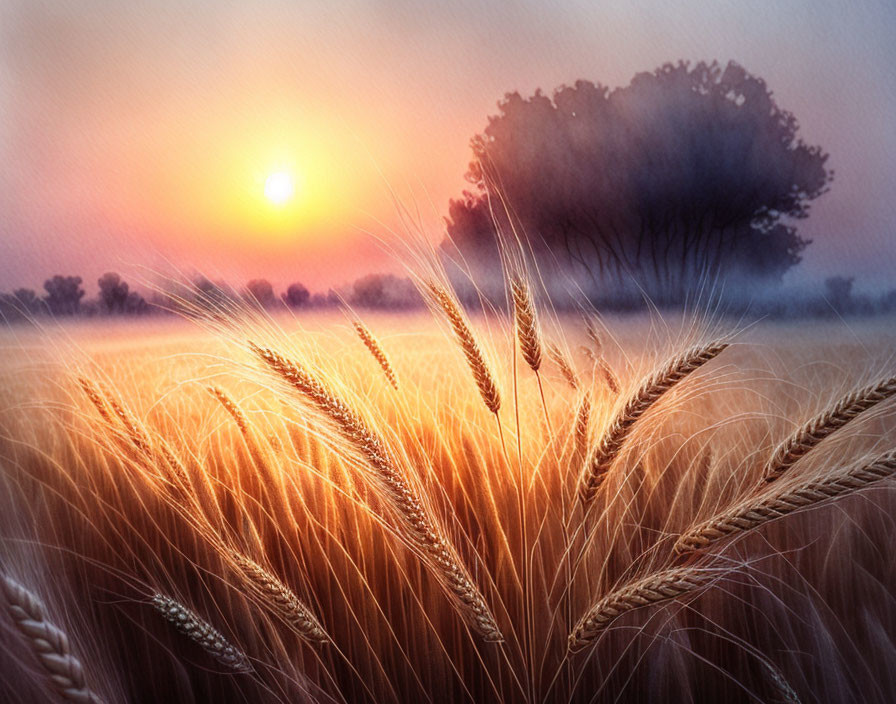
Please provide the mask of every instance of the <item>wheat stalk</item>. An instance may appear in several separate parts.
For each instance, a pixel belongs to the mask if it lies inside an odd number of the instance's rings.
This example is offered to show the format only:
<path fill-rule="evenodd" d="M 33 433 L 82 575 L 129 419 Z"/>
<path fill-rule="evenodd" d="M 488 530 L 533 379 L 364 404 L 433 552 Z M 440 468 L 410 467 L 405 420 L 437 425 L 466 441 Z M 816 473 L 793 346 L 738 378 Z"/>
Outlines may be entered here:
<path fill-rule="evenodd" d="M 427 286 L 430 294 L 438 307 L 443 311 L 465 356 L 481 396 L 488 410 L 495 414 L 499 412 L 501 405 L 500 394 L 495 380 L 486 362 L 480 347 L 459 305 L 445 288 L 431 281 Z"/>
<path fill-rule="evenodd" d="M 248 418 L 231 396 L 223 389 L 217 386 L 208 386 L 207 390 L 220 404 L 224 409 L 233 419 L 241 433 L 245 436 L 249 431 L 249 423 Z"/>
<path fill-rule="evenodd" d="M 357 449 L 372 469 L 370 477 L 390 503 L 400 519 L 413 546 L 424 556 L 438 578 L 447 588 L 460 612 L 474 629 L 488 641 L 501 641 L 502 637 L 493 616 L 478 589 L 446 540 L 442 538 L 415 491 L 398 469 L 384 442 L 356 412 L 299 365 L 266 348 L 260 348 L 250 343 L 253 350 L 271 370 L 296 390 L 336 425 L 343 437 Z"/>
<path fill-rule="evenodd" d="M 614 620 L 626 612 L 678 598 L 706 586 L 720 575 L 718 570 L 702 569 L 691 567 L 677 567 L 654 573 L 623 586 L 597 601 L 577 623 L 568 638 L 569 651 L 577 651 L 592 643 Z"/>
<path fill-rule="evenodd" d="M 513 302 L 515 324 L 521 353 L 528 366 L 537 373 L 541 365 L 542 359 L 542 346 L 536 310 L 529 285 L 518 277 L 513 277 L 510 282 Z"/>
<path fill-rule="evenodd" d="M 620 387 L 618 379 L 615 373 L 603 357 L 597 357 L 595 362 L 599 371 L 607 386 L 613 393 L 618 395 L 620 392 Z"/>
<path fill-rule="evenodd" d="M 581 476 L 579 487 L 579 496 L 583 504 L 588 504 L 603 481 L 613 461 L 619 453 L 635 422 L 666 393 L 687 376 L 720 354 L 729 344 L 721 342 L 714 342 L 706 345 L 695 347 L 674 357 L 649 376 L 617 415 L 588 460 Z"/>
<path fill-rule="evenodd" d="M 248 672 L 252 669 L 247 657 L 242 651 L 228 641 L 221 633 L 191 610 L 179 602 L 157 592 L 150 600 L 156 610 L 182 634 L 191 639 L 216 660 L 230 669 L 239 672 Z"/>
<path fill-rule="evenodd" d="M 547 346 L 547 354 L 558 368 L 561 374 L 572 389 L 578 390 L 580 386 L 580 381 L 576 372 L 573 368 L 571 362 L 559 347 L 551 342 Z"/>
<path fill-rule="evenodd" d="M 896 375 L 882 380 L 846 395 L 824 411 L 804 424 L 779 446 L 765 467 L 763 475 L 766 482 L 774 481 L 823 440 L 867 410 L 896 395 Z"/>
<path fill-rule="evenodd" d="M 148 454 L 152 454 L 152 447 L 147 433 L 141 424 L 131 412 L 124 407 L 123 403 L 119 401 L 112 392 L 107 389 L 105 392 L 105 399 L 125 428 L 133 444 L 141 451 Z"/>
<path fill-rule="evenodd" d="M 247 584 L 263 605 L 279 617 L 301 637 L 311 643 L 318 644 L 330 642 L 330 638 L 311 611 L 288 586 L 256 562 L 243 554 L 234 551 L 230 554 L 239 567 Z"/>
<path fill-rule="evenodd" d="M 801 704 L 800 700 L 798 695 L 777 666 L 760 654 L 754 653 L 761 663 L 775 692 L 776 698 L 772 701 L 776 704 Z"/>
<path fill-rule="evenodd" d="M 603 345 L 601 337 L 598 331 L 594 320 L 590 317 L 585 317 L 585 326 L 586 334 L 591 341 L 593 346 L 593 354 L 598 357 L 602 354 Z"/>
<path fill-rule="evenodd" d="M 836 498 L 856 492 L 874 483 L 888 478 L 896 472 L 896 450 L 891 450 L 869 461 L 863 462 L 846 471 L 834 472 L 820 479 L 805 482 L 795 487 L 760 499 L 742 503 L 695 527 L 680 536 L 674 546 L 675 552 L 684 553 L 705 548 L 720 540 L 754 530 L 768 522 L 802 509 L 807 509 Z"/>
<path fill-rule="evenodd" d="M 112 425 L 114 422 L 110 409 L 98 387 L 89 378 L 78 376 L 78 382 L 85 394 L 94 406 L 103 420 L 108 424 Z"/>
<path fill-rule="evenodd" d="M 88 688 L 80 660 L 72 654 L 69 640 L 65 632 L 49 621 L 45 606 L 37 596 L 9 576 L 0 575 L 0 585 L 6 604 L 6 611 L 16 628 L 28 643 L 48 675 L 49 682 L 65 700 L 82 704 L 101 704 L 102 700 Z"/>
<path fill-rule="evenodd" d="M 137 419 L 109 389 L 101 389 L 90 380 L 79 376 L 78 381 L 83 390 L 109 428 L 115 428 L 115 417 L 117 417 L 125 429 L 127 437 L 136 448 L 149 460 L 155 460 L 158 454 L 169 468 L 169 476 L 165 479 L 188 496 L 192 496 L 192 487 L 186 467 L 165 439 L 159 436 L 154 444 L 148 432 Z"/>
<path fill-rule="evenodd" d="M 398 388 L 398 383 L 396 375 L 389 359 L 379 342 L 373 335 L 371 331 L 359 320 L 354 320 L 352 324 L 362 342 L 380 366 L 390 384 L 397 390 Z"/>
<path fill-rule="evenodd" d="M 587 456 L 589 447 L 590 433 L 591 402 L 589 394 L 585 393 L 582 397 L 577 408 L 575 426 L 575 446 L 577 455 L 581 458 Z"/>

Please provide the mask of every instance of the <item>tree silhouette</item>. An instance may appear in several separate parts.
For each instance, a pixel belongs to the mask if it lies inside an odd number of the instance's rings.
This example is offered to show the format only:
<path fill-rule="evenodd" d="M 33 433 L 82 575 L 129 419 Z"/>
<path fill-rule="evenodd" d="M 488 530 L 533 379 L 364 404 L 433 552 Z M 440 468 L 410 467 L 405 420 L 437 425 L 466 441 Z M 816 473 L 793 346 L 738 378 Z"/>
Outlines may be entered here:
<path fill-rule="evenodd" d="M 100 300 L 110 314 L 114 312 L 124 313 L 129 293 L 129 287 L 127 283 L 123 281 L 117 273 L 109 272 L 100 277 L 97 282 L 98 283 Z"/>
<path fill-rule="evenodd" d="M 211 311 L 224 311 L 232 308 L 237 293 L 226 283 L 222 281 L 213 281 L 201 275 L 193 282 L 192 295 L 195 305 Z"/>
<path fill-rule="evenodd" d="M 245 298 L 251 303 L 259 306 L 263 308 L 269 308 L 273 306 L 277 300 L 271 283 L 264 279 L 255 279 L 248 282 L 246 286 L 246 294 Z"/>
<path fill-rule="evenodd" d="M 310 295 L 310 291 L 302 284 L 297 282 L 290 285 L 287 290 L 281 297 L 285 304 L 291 308 L 300 308 L 305 306 L 309 303 Z"/>
<path fill-rule="evenodd" d="M 127 296 L 124 305 L 124 312 L 129 315 L 142 315 L 150 313 L 150 306 L 143 296 L 135 291 L 131 291 Z"/>
<path fill-rule="evenodd" d="M 31 289 L 20 288 L 10 293 L 0 294 L 0 322 L 11 322 L 27 320 L 34 316 L 47 311 L 43 300 Z"/>
<path fill-rule="evenodd" d="M 586 81 L 558 88 L 550 98 L 538 91 L 529 99 L 509 92 L 483 132 L 471 141 L 474 159 L 466 176 L 475 188 L 449 204 L 448 235 L 470 260 L 494 261 L 497 238 L 514 227 L 541 262 L 555 261 L 562 270 L 586 274 L 595 288 L 612 288 L 634 280 L 659 299 L 680 299 L 695 278 L 720 276 L 773 281 L 798 262 L 808 242 L 798 236 L 793 222 L 808 215 L 809 203 L 826 190 L 834 174 L 825 168 L 827 153 L 798 139 L 796 118 L 777 106 L 764 82 L 733 62 L 722 69 L 717 63 L 680 63 L 635 76 L 628 86 L 614 90 Z"/>
<path fill-rule="evenodd" d="M 81 288 L 82 278 L 77 276 L 66 276 L 56 275 L 44 282 L 44 288 L 47 292 L 46 303 L 51 313 L 55 315 L 73 315 L 79 313 L 80 302 L 86 292 Z"/>
<path fill-rule="evenodd" d="M 31 315 L 38 314 L 46 310 L 46 306 L 35 291 L 31 289 L 19 288 L 14 291 L 12 295 L 18 307 L 24 312 Z"/>
<path fill-rule="evenodd" d="M 422 300 L 416 288 L 410 279 L 397 277 L 393 275 L 371 274 L 356 280 L 353 284 L 350 302 L 354 305 L 371 308 L 402 309 L 407 309 L 415 307 L 421 304 Z"/>

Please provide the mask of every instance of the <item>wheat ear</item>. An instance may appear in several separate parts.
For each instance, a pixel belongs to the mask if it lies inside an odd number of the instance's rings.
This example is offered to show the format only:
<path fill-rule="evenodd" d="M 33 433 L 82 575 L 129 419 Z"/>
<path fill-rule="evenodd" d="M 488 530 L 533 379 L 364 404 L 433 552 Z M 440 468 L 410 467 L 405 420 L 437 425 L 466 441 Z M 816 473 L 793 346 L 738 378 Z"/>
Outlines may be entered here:
<path fill-rule="evenodd" d="M 399 518 L 411 543 L 424 557 L 436 576 L 447 588 L 460 612 L 474 629 L 488 641 L 501 641 L 502 637 L 494 618 L 477 588 L 449 544 L 442 538 L 413 488 L 398 469 L 384 442 L 357 413 L 303 368 L 272 350 L 250 345 L 268 368 L 302 395 L 338 428 L 343 437 L 355 447 L 372 470 L 371 479 L 391 505 Z"/>
<path fill-rule="evenodd" d="M 129 437 L 134 445 L 141 451 L 147 454 L 152 454 L 152 446 L 147 432 L 140 422 L 110 390 L 106 389 L 105 394 L 105 400 L 112 409 L 126 430 Z"/>
<path fill-rule="evenodd" d="M 6 611 L 16 628 L 25 639 L 47 673 L 50 684 L 65 700 L 82 704 L 101 704 L 101 699 L 88 688 L 80 660 L 72 654 L 68 637 L 62 630 L 49 621 L 45 606 L 37 596 L 11 577 L 0 575 L 0 584 L 6 604 Z"/>
<path fill-rule="evenodd" d="M 603 481 L 613 461 L 619 453 L 635 422 L 666 393 L 687 376 L 720 354 L 729 344 L 721 342 L 714 342 L 703 346 L 695 347 L 672 358 L 649 376 L 617 415 L 586 463 L 579 485 L 579 496 L 583 504 L 588 504 Z"/>
<path fill-rule="evenodd" d="M 501 406 L 500 394 L 495 380 L 486 362 L 480 347 L 471 329 L 468 324 L 460 306 L 445 288 L 431 281 L 427 286 L 430 294 L 438 307 L 443 311 L 465 356 L 477 387 L 484 402 L 490 412 L 497 414 Z"/>
<path fill-rule="evenodd" d="M 581 458 L 587 456 L 589 447 L 590 435 L 591 402 L 589 394 L 585 393 L 582 397 L 577 408 L 574 435 L 575 435 L 575 446 L 577 455 Z"/>
<path fill-rule="evenodd" d="M 607 386 L 613 393 L 618 395 L 620 392 L 620 387 L 618 379 L 615 373 L 603 357 L 597 357 L 595 361 L 603 379 Z"/>
<path fill-rule="evenodd" d="M 371 331 L 359 320 L 353 320 L 353 326 L 362 342 L 380 366 L 388 381 L 397 391 L 398 383 L 396 375 L 390 361 L 379 342 L 373 335 Z"/>
<path fill-rule="evenodd" d="M 547 345 L 547 351 L 548 355 L 557 367 L 565 380 L 573 390 L 578 390 L 580 386 L 580 380 L 570 361 L 560 348 L 556 345 L 551 343 Z"/>
<path fill-rule="evenodd" d="M 827 501 L 856 492 L 874 483 L 888 478 L 896 472 L 896 450 L 891 450 L 869 461 L 863 462 L 846 471 L 833 472 L 822 478 L 803 483 L 795 487 L 758 500 L 743 503 L 693 528 L 680 536 L 674 547 L 676 552 L 684 553 L 705 548 L 720 540 L 754 530 L 766 523 L 799 510 L 813 507 Z"/>
<path fill-rule="evenodd" d="M 124 426 L 127 437 L 147 459 L 154 460 L 159 454 L 169 467 L 169 476 L 165 478 L 179 490 L 191 495 L 192 487 L 186 467 L 163 437 L 158 437 L 154 447 L 149 434 L 136 418 L 109 389 L 102 390 L 92 381 L 84 377 L 78 377 L 78 381 L 85 394 L 95 407 L 108 426 L 115 429 L 115 416 Z"/>
<path fill-rule="evenodd" d="M 191 639 L 216 660 L 230 669 L 239 672 L 247 672 L 252 669 L 247 657 L 242 651 L 228 641 L 219 631 L 202 619 L 193 611 L 177 601 L 157 592 L 152 598 L 152 603 L 156 610 L 182 634 Z"/>
<path fill-rule="evenodd" d="M 98 387 L 88 378 L 78 376 L 78 382 L 85 394 L 94 406 L 103 420 L 108 424 L 112 425 L 114 422 L 110 409 Z"/>
<path fill-rule="evenodd" d="M 227 413 L 231 416 L 241 433 L 245 436 L 249 431 L 249 424 L 247 416 L 229 394 L 223 388 L 216 386 L 208 386 L 207 391 L 217 400 Z"/>
<path fill-rule="evenodd" d="M 536 310 L 530 289 L 527 283 L 518 277 L 513 277 L 510 282 L 513 302 L 515 325 L 522 355 L 527 364 L 534 372 L 538 373 L 542 360 L 542 345 Z"/>
<path fill-rule="evenodd" d="M 594 641 L 616 618 L 629 611 L 671 600 L 688 594 L 706 586 L 720 575 L 718 570 L 702 569 L 690 567 L 677 567 L 654 573 L 623 586 L 597 601 L 579 621 L 572 631 L 568 639 L 568 645 L 570 652 L 580 650 Z"/>
<path fill-rule="evenodd" d="M 599 357 L 602 353 L 603 345 L 601 337 L 597 329 L 595 321 L 590 317 L 585 317 L 585 326 L 586 334 L 591 341 L 593 346 L 593 354 Z"/>
<path fill-rule="evenodd" d="M 802 704 L 798 695 L 777 666 L 760 654 L 755 654 L 762 665 L 775 692 L 775 699 L 771 700 L 775 704 Z"/>
<path fill-rule="evenodd" d="M 330 638 L 311 611 L 297 596 L 292 590 L 274 575 L 253 560 L 238 552 L 231 552 L 232 557 L 241 570 L 247 584 L 262 604 L 286 623 L 303 639 L 314 644 L 331 642 Z"/>
<path fill-rule="evenodd" d="M 878 404 L 896 395 L 896 377 L 890 377 L 876 383 L 857 390 L 845 396 L 821 413 L 808 421 L 779 446 L 765 467 L 763 474 L 765 481 L 770 482 L 778 478 L 800 459 L 823 440 L 864 412 Z"/>

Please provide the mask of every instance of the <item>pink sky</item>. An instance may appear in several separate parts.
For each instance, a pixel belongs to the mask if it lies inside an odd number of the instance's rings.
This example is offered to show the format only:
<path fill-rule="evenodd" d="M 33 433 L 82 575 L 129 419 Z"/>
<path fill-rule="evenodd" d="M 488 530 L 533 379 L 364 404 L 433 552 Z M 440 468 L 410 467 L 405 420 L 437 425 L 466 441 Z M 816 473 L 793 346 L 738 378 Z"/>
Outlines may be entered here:
<path fill-rule="evenodd" d="M 823 196 L 800 231 L 815 240 L 794 279 L 813 280 L 835 273 L 852 274 L 869 285 L 896 285 L 896 176 L 894 172 L 896 95 L 895 11 L 881 1 L 852 3 L 848 12 L 833 2 L 674 3 L 653 1 L 607 3 L 347 2 L 217 2 L 210 0 L 164 0 L 148 10 L 113 1 L 0 1 L 0 291 L 23 285 L 37 288 L 51 273 L 81 274 L 92 291 L 98 274 L 111 269 L 135 276 L 139 267 L 200 270 L 236 283 L 263 276 L 280 286 L 298 279 L 316 290 L 343 283 L 367 272 L 397 270 L 365 230 L 384 237 L 396 218 L 389 188 L 422 211 L 436 242 L 448 200 L 463 189 L 470 137 L 482 129 L 504 91 L 546 89 L 584 78 L 615 86 L 668 60 L 733 59 L 767 80 L 781 106 L 796 113 L 804 140 L 825 147 L 836 175 L 831 193 Z M 298 194 L 291 206 L 278 210 L 262 198 L 265 176 L 284 167 L 296 175 Z"/>

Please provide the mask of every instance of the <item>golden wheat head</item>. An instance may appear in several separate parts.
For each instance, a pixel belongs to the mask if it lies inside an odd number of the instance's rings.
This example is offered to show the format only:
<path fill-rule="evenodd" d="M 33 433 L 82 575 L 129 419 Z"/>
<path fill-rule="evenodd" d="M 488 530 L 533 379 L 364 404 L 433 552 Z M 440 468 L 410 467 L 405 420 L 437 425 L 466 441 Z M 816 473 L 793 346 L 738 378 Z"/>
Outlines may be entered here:
<path fill-rule="evenodd" d="M 617 375 L 603 357 L 597 357 L 595 363 L 605 383 L 612 393 L 618 395 L 621 390 Z"/>
<path fill-rule="evenodd" d="M 48 682 L 65 700 L 82 704 L 101 704 L 101 699 L 88 688 L 80 660 L 72 654 L 67 634 L 49 621 L 43 602 L 33 593 L 9 576 L 0 575 L 0 589 L 4 598 L 7 614 L 39 660 L 47 675 Z"/>
<path fill-rule="evenodd" d="M 572 389 L 578 390 L 580 386 L 580 381 L 578 375 L 574 369 L 571 362 L 566 355 L 556 344 L 550 343 L 546 347 L 548 355 L 557 367 L 563 377 Z"/>
<path fill-rule="evenodd" d="M 847 471 L 835 471 L 821 478 L 802 483 L 794 487 L 767 497 L 750 501 L 734 507 L 697 526 L 680 536 L 674 547 L 676 552 L 685 553 L 705 548 L 718 541 L 754 530 L 768 522 L 800 510 L 810 508 L 833 499 L 858 491 L 872 484 L 891 477 L 896 471 L 896 450 L 891 450 L 870 461 L 862 462 Z"/>
<path fill-rule="evenodd" d="M 311 611 L 292 590 L 274 575 L 250 558 L 240 553 L 233 552 L 232 556 L 242 572 L 247 585 L 263 605 L 287 624 L 303 639 L 314 644 L 329 643 L 331 639 Z"/>
<path fill-rule="evenodd" d="M 496 414 L 500 411 L 501 399 L 497 384 L 471 328 L 468 324 L 460 306 L 445 288 L 431 281 L 427 287 L 432 298 L 445 315 L 452 329 L 466 359 L 474 378 L 475 383 L 488 410 Z"/>
<path fill-rule="evenodd" d="M 589 450 L 590 436 L 591 400 L 589 394 L 585 393 L 581 398 L 577 408 L 574 432 L 576 453 L 580 458 L 586 456 Z"/>
<path fill-rule="evenodd" d="M 623 614 L 642 607 L 650 606 L 684 596 L 704 587 L 719 576 L 718 570 L 700 569 L 692 567 L 677 567 L 654 573 L 624 586 L 607 595 L 594 604 L 575 626 L 568 638 L 568 649 L 574 652 L 591 644 L 616 619 Z"/>
<path fill-rule="evenodd" d="M 310 402 L 338 428 L 344 438 L 356 448 L 372 471 L 369 475 L 373 483 L 391 505 L 406 531 L 406 535 L 450 594 L 462 616 L 486 641 L 502 641 L 503 637 L 492 614 L 481 594 L 451 546 L 441 535 L 436 524 L 429 516 L 415 490 L 407 481 L 387 449 L 386 444 L 357 413 L 303 368 L 270 349 L 250 346 L 274 373 L 284 380 Z"/>
<path fill-rule="evenodd" d="M 179 602 L 157 592 L 150 600 L 155 609 L 183 635 L 191 639 L 213 658 L 228 668 L 236 672 L 248 672 L 252 669 L 248 659 L 242 651 L 227 640 L 221 633 L 191 610 Z"/>
<path fill-rule="evenodd" d="M 374 336 L 370 330 L 360 320 L 353 320 L 353 326 L 362 342 L 377 362 L 381 368 L 388 381 L 393 388 L 398 389 L 398 381 L 394 370 L 389 359 L 378 340 Z"/>
<path fill-rule="evenodd" d="M 220 404 L 228 414 L 232 417 L 238 428 L 244 435 L 248 432 L 249 426 L 248 418 L 231 396 L 222 388 L 218 386 L 208 386 L 207 390 Z"/>
<path fill-rule="evenodd" d="M 821 413 L 808 421 L 779 446 L 765 467 L 763 476 L 766 482 L 774 481 L 823 440 L 872 407 L 896 395 L 896 375 L 882 380 L 846 395 Z"/>
<path fill-rule="evenodd" d="M 520 278 L 514 277 L 510 280 L 513 303 L 515 326 L 522 355 L 527 364 L 534 372 L 538 373 L 542 360 L 542 345 L 536 310 L 530 289 L 527 283 Z"/>
<path fill-rule="evenodd" d="M 649 376 L 617 415 L 603 436 L 587 462 L 579 482 L 579 497 L 583 504 L 588 504 L 603 481 L 613 461 L 619 453 L 637 420 L 666 393 L 687 376 L 720 354 L 729 344 L 722 342 L 714 342 L 706 345 L 695 347 L 674 357 Z"/>

